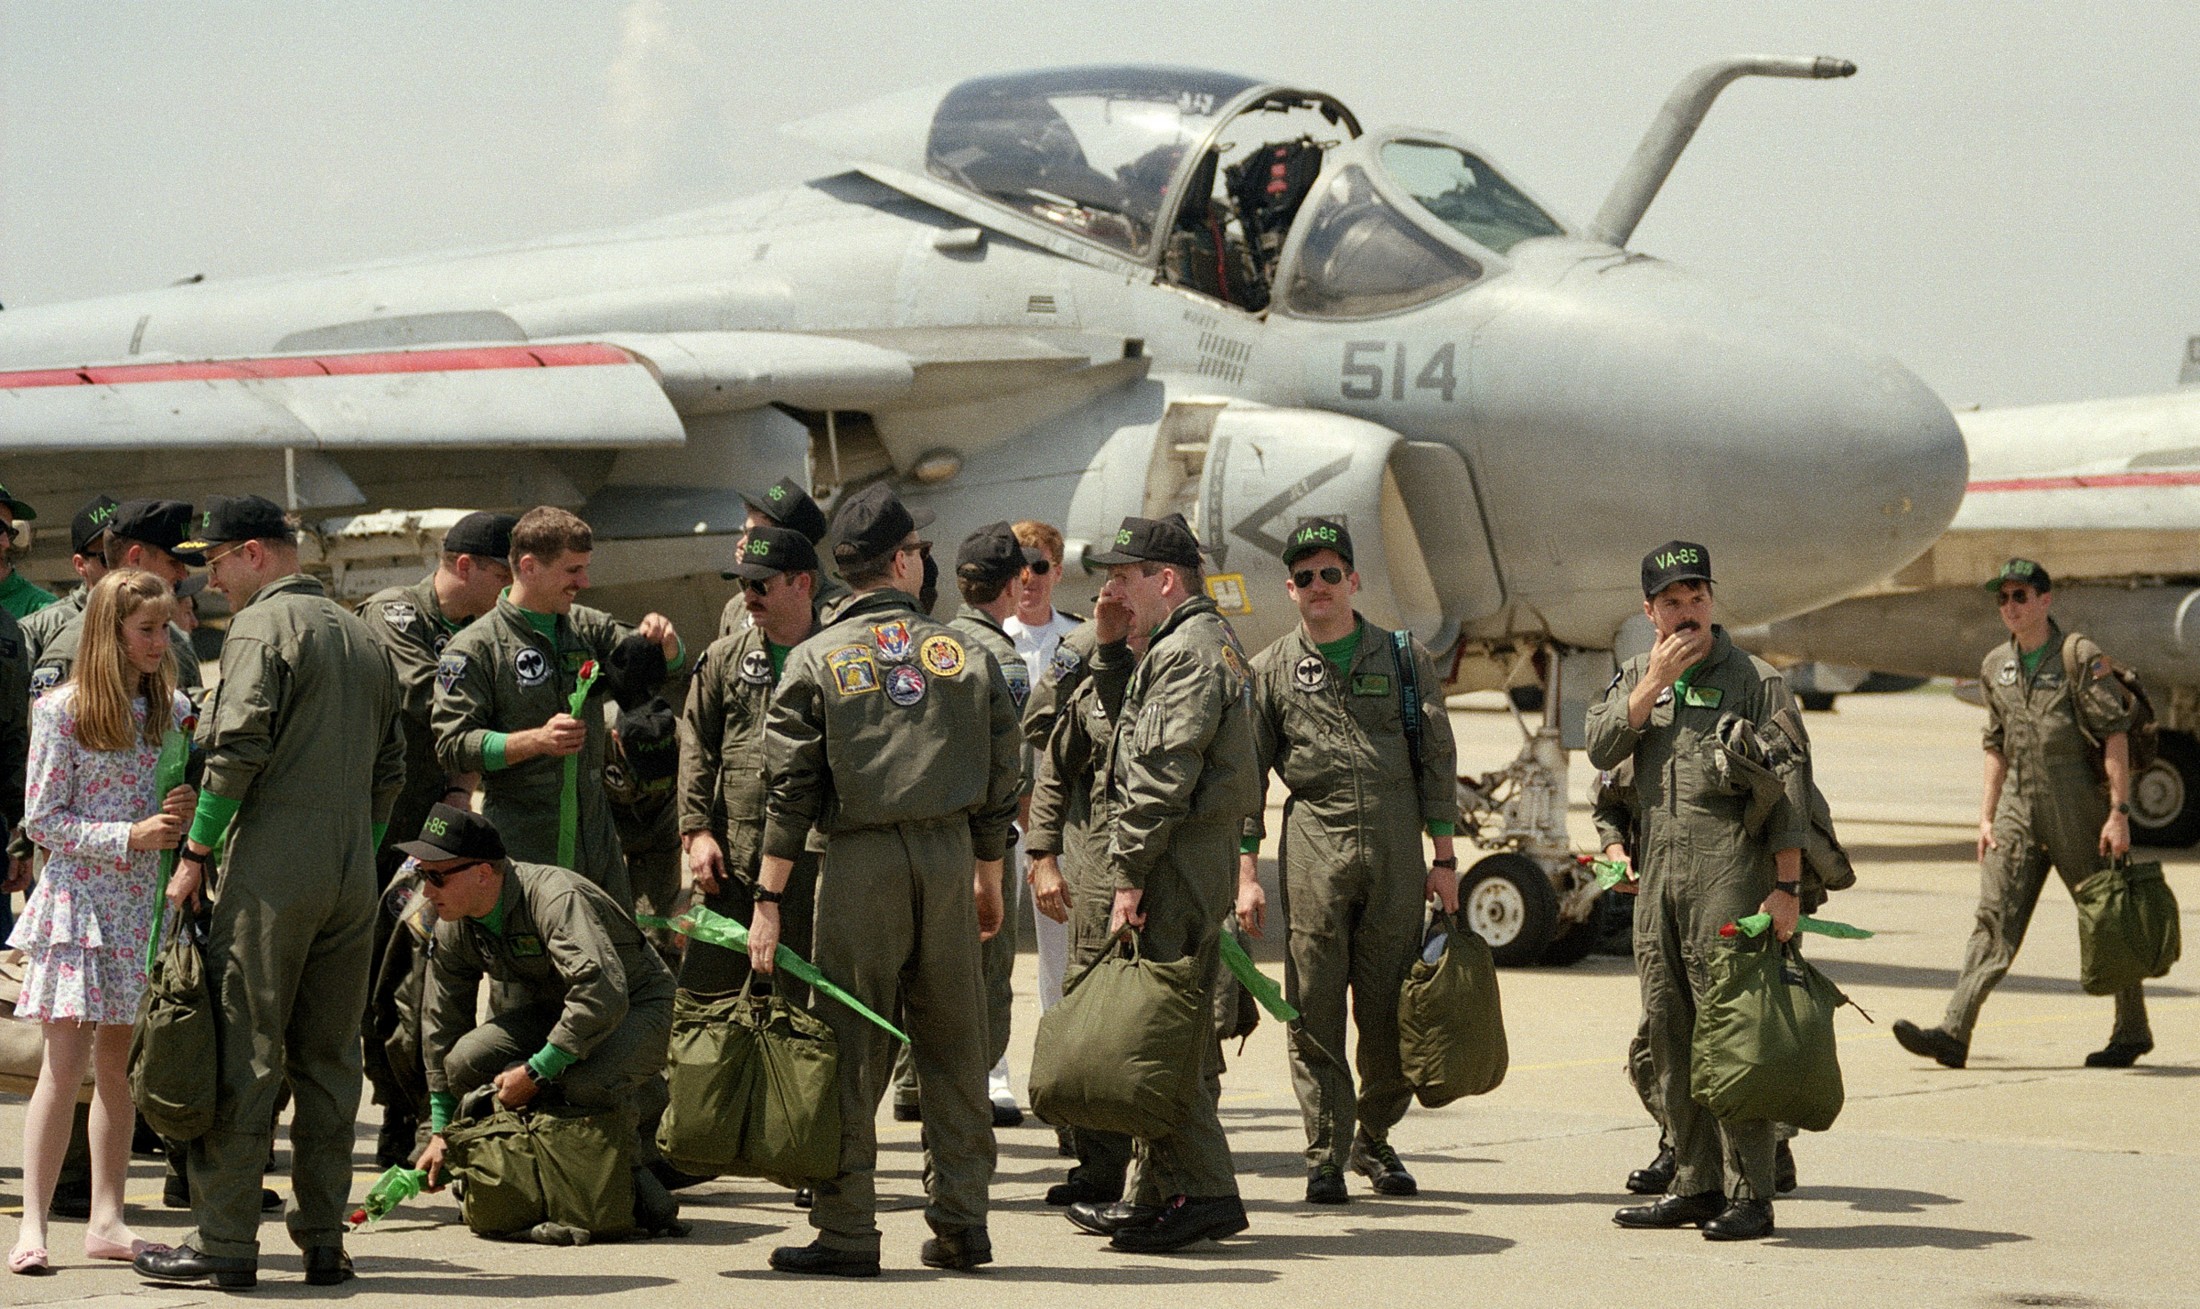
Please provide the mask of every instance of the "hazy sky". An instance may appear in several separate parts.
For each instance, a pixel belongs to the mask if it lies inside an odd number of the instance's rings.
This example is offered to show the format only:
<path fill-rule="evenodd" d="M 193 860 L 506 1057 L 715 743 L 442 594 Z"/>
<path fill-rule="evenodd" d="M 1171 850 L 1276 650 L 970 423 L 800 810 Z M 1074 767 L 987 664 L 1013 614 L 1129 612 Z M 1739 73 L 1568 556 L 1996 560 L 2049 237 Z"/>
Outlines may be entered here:
<path fill-rule="evenodd" d="M 1508 3 L 1129 3 L 629 0 L 625 3 L 42 3 L 0 0 L 0 304 L 27 305 L 161 285 L 192 272 L 218 278 L 520 238 L 658 215 L 820 175 L 832 162 L 775 132 L 777 124 L 907 87 L 1008 68 L 1144 60 L 1224 68 L 1317 86 L 1347 101 L 1367 125 L 1417 124 L 1474 140 L 1571 220 L 1585 223 L 1675 80 L 1705 59 L 1744 51 L 1845 56 L 1862 70 L 1842 83 L 1747 80 L 1729 89 L 1636 234 L 1633 247 L 1815 309 L 1903 360 L 1952 403 L 2004 404 L 2166 390 L 2200 307 L 2200 6 L 2159 3 L 1878 2 Z"/>

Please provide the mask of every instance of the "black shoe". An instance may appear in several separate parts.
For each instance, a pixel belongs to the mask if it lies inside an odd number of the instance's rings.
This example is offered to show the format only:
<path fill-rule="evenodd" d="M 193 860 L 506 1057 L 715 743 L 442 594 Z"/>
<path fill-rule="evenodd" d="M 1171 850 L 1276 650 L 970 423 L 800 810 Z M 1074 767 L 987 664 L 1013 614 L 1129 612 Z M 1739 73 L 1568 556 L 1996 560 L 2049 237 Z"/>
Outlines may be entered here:
<path fill-rule="evenodd" d="M 49 1209 L 51 1216 L 80 1220 L 89 1219 L 91 1204 L 91 1183 L 87 1177 L 81 1181 L 60 1183 L 56 1186 Z"/>
<path fill-rule="evenodd" d="M 375 1157 L 377 1166 L 383 1168 L 409 1166 L 414 1155 L 418 1124 L 410 1115 L 386 1110 L 378 1132 Z"/>
<path fill-rule="evenodd" d="M 688 1173 L 674 1166 L 667 1160 L 660 1158 L 647 1165 L 648 1170 L 667 1191 L 678 1191 L 714 1180 L 711 1175 Z"/>
<path fill-rule="evenodd" d="M 1772 1206 L 1769 1201 L 1757 1199 L 1736 1199 L 1719 1214 L 1701 1224 L 1702 1235 L 1709 1241 L 1734 1241 L 1759 1239 L 1773 1234 L 1775 1229 Z"/>
<path fill-rule="evenodd" d="M 1658 1152 L 1650 1164 L 1629 1173 L 1624 1188 L 1631 1193 L 1641 1195 L 1663 1195 L 1670 1186 L 1676 1173 L 1677 1161 L 1670 1147 L 1662 1142 Z"/>
<path fill-rule="evenodd" d="M 1395 1151 L 1387 1142 L 1372 1142 L 1356 1136 L 1350 1154 L 1349 1163 L 1353 1170 L 1368 1178 L 1375 1193 L 1390 1196 L 1412 1196 L 1417 1194 L 1417 1182 L 1404 1167 Z"/>
<path fill-rule="evenodd" d="M 1776 1173 L 1775 1188 L 1777 1193 L 1786 1194 L 1796 1190 L 1799 1184 L 1795 1158 L 1789 1142 L 1782 1139 L 1776 1146 Z"/>
<path fill-rule="evenodd" d="M 1240 1198 L 1235 1195 L 1199 1198 L 1178 1195 L 1162 1211 L 1158 1220 L 1148 1225 L 1123 1228 L 1111 1238 L 1111 1248 L 1127 1252 L 1146 1253 L 1173 1251 L 1206 1239 L 1218 1240 L 1247 1230 L 1248 1219 Z"/>
<path fill-rule="evenodd" d="M 357 1275 L 350 1257 L 341 1246 L 315 1246 L 305 1250 L 303 1256 L 305 1284 L 320 1286 L 336 1285 L 354 1279 Z"/>
<path fill-rule="evenodd" d="M 140 1116 L 135 1121 L 131 1146 L 131 1154 L 138 1157 L 153 1158 L 165 1158 L 166 1148 L 160 1137 Z"/>
<path fill-rule="evenodd" d="M 1940 1028 L 1920 1028 L 1907 1020 L 1896 1020 L 1892 1028 L 1895 1038 L 1907 1050 L 1914 1054 L 1930 1058 L 1951 1069 L 1963 1069 L 1967 1063 L 1968 1045 Z"/>
<path fill-rule="evenodd" d="M 966 1271 L 994 1261 L 988 1231 L 981 1226 L 940 1234 L 925 1241 L 920 1249 L 920 1261 L 927 1267 L 946 1270 Z"/>
<path fill-rule="evenodd" d="M 1111 1237 L 1122 1231 L 1155 1224 L 1164 1212 L 1160 1207 L 1133 1204 L 1125 1200 L 1109 1204 L 1083 1202 L 1070 1204 L 1065 1211 L 1065 1217 L 1076 1227 L 1091 1234 Z"/>
<path fill-rule="evenodd" d="M 790 1273 L 861 1278 L 877 1277 L 881 1273 L 878 1256 L 831 1249 L 814 1242 L 806 1246 L 776 1248 L 769 1257 L 769 1265 L 773 1270 Z"/>
<path fill-rule="evenodd" d="M 1104 1206 L 1121 1199 L 1122 1183 L 1119 1178 L 1112 1186 L 1080 1174 L 1080 1170 L 1073 1170 L 1068 1180 L 1050 1187 L 1045 1196 L 1046 1204 L 1055 1207 L 1063 1207 L 1079 1203 L 1088 1203 Z"/>
<path fill-rule="evenodd" d="M 247 1257 L 221 1257 L 204 1254 L 188 1245 L 173 1248 L 155 1247 L 135 1256 L 132 1267 L 141 1275 L 161 1280 L 195 1282 L 211 1280 L 218 1288 L 234 1290 L 250 1289 L 256 1286 L 256 1259 Z"/>
<path fill-rule="evenodd" d="M 2152 1040 L 2138 1043 L 2111 1041 L 2104 1049 L 2087 1054 L 2083 1064 L 2090 1068 L 2129 1068 L 2141 1056 L 2151 1052 L 2154 1047 Z"/>
<path fill-rule="evenodd" d="M 1718 1191 L 1708 1191 L 1686 1196 L 1666 1195 L 1648 1205 L 1620 1208 L 1614 1215 L 1614 1222 L 1623 1228 L 1668 1229 L 1701 1224 L 1720 1215 L 1727 1207 L 1724 1195 Z"/>
<path fill-rule="evenodd" d="M 1019 1106 L 1012 1103 L 1005 1105 L 994 1103 L 991 1107 L 993 1127 L 999 1128 L 1020 1126 L 1024 1121 L 1024 1115 Z"/>
<path fill-rule="evenodd" d="M 1310 1204 L 1341 1205 L 1350 1200 L 1342 1173 L 1334 1164 L 1322 1164 L 1309 1169 L 1306 1190 L 1306 1202 Z"/>
<path fill-rule="evenodd" d="M 893 1120 L 899 1122 L 922 1122 L 920 1105 L 912 1104 L 895 1103 L 892 1112 Z"/>
<path fill-rule="evenodd" d="M 812 1208 L 814 1203 L 814 1191 L 808 1187 L 796 1188 L 792 1202 L 794 1207 L 801 1210 L 808 1210 Z"/>

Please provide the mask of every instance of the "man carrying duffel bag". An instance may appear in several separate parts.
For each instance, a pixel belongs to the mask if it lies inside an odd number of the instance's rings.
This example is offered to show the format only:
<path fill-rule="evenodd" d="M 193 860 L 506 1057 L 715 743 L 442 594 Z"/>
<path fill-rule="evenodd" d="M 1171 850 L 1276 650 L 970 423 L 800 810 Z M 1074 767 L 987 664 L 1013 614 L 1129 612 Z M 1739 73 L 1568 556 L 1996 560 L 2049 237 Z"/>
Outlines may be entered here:
<path fill-rule="evenodd" d="M 439 1182 L 449 1143 L 444 1133 L 462 1096 L 488 1084 L 500 1109 L 565 1108 L 585 1115 L 626 1114 L 626 1131 L 632 1134 L 633 1225 L 649 1233 L 678 1232 L 677 1207 L 645 1165 L 656 1157 L 653 1126 L 665 1103 L 663 1084 L 675 983 L 631 916 L 593 883 L 565 869 L 510 861 L 495 826 L 470 811 L 437 804 L 425 820 L 418 839 L 398 847 L 417 861 L 424 894 L 438 915 L 428 987 L 423 1051 L 434 1133 L 418 1164 Z M 474 1023 L 481 978 L 501 983 L 494 996 L 525 996 L 526 1003 Z M 600 1137 L 576 1130 L 565 1147 L 542 1145 L 552 1136 L 536 1132 L 535 1149 L 598 1150 Z M 589 1161 L 567 1158 L 556 1165 L 586 1174 Z"/>

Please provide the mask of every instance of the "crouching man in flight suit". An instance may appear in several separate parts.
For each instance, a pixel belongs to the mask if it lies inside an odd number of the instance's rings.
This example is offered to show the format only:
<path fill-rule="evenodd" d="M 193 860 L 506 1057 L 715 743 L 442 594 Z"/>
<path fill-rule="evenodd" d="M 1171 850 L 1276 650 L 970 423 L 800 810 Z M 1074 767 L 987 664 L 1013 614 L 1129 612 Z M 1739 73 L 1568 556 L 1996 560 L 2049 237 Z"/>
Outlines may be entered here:
<path fill-rule="evenodd" d="M 575 873 L 552 866 L 513 862 L 493 824 L 468 810 L 437 804 L 425 820 L 418 839 L 398 847 L 418 862 L 423 894 L 438 916 L 428 988 L 424 1054 L 433 1135 L 417 1164 L 439 1185 L 446 1144 L 443 1132 L 463 1095 L 491 1084 L 499 1106 L 517 1109 L 548 1093 L 589 1114 L 632 1106 L 641 1125 L 633 1167 L 637 1226 L 653 1233 L 678 1232 L 677 1207 L 646 1166 L 656 1155 L 652 1130 L 663 1106 L 674 981 L 630 915 L 607 892 Z M 492 996 L 525 995 L 531 1002 L 475 1023 L 477 993 L 483 976 L 502 984 Z"/>

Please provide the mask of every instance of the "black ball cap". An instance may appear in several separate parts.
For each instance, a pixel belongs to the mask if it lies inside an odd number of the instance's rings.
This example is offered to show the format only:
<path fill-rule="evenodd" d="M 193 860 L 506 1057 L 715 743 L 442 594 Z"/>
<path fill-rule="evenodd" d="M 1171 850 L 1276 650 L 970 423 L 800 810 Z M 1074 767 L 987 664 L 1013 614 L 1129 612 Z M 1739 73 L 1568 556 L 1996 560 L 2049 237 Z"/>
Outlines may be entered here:
<path fill-rule="evenodd" d="M 783 572 L 798 571 L 813 571 L 819 568 L 819 561 L 811 539 L 799 531 L 781 526 L 750 529 L 737 553 L 736 562 L 721 574 L 726 579 L 763 580 Z"/>
<path fill-rule="evenodd" d="M 13 496 L 4 484 L 0 484 L 0 510 L 4 510 L 7 517 L 13 520 L 34 520 L 38 517 L 35 509 L 27 503 Z"/>
<path fill-rule="evenodd" d="M 193 506 L 181 501 L 140 499 L 121 503 L 113 512 L 105 529 L 115 538 L 146 543 L 161 548 L 186 564 L 199 565 L 205 562 L 196 542 L 188 541 L 195 528 Z"/>
<path fill-rule="evenodd" d="M 1676 540 L 1662 545 L 1643 557 L 1641 568 L 1641 584 L 1645 599 L 1653 598 L 1667 587 L 1679 582 L 1696 581 L 1708 584 L 1713 581 L 1708 550 L 1700 544 Z"/>
<path fill-rule="evenodd" d="M 511 534 L 519 519 L 514 515 L 476 511 L 460 519 L 448 530 L 442 544 L 443 553 L 507 559 L 511 552 Z"/>
<path fill-rule="evenodd" d="M 1001 521 L 980 528 L 962 541 L 957 554 L 957 575 L 974 582 L 989 582 L 1016 578 L 1029 565 L 1047 557 L 1044 551 L 1021 545 L 1008 522 Z"/>
<path fill-rule="evenodd" d="M 1106 566 L 1148 562 L 1161 563 L 1196 569 L 1202 565 L 1199 542 L 1180 515 L 1162 519 L 1127 517 L 1123 519 L 1109 551 L 1090 556 L 1090 562 Z"/>
<path fill-rule="evenodd" d="M 72 554 L 80 556 L 88 555 L 108 531 L 118 503 L 113 496 L 101 494 L 78 511 L 71 521 L 71 542 Z"/>
<path fill-rule="evenodd" d="M 201 511 L 191 539 L 181 543 L 181 550 L 202 551 L 221 543 L 269 539 L 294 544 L 296 535 L 282 509 L 271 501 L 256 495 L 238 497 L 218 497 L 205 509 Z"/>
<path fill-rule="evenodd" d="M 743 500 L 752 508 L 765 515 L 778 525 L 801 533 L 814 545 L 823 541 L 828 531 L 828 524 L 823 511 L 803 487 L 792 478 L 784 478 L 759 493 L 742 493 Z"/>
<path fill-rule="evenodd" d="M 903 505 L 890 486 L 878 481 L 851 496 L 837 508 L 830 531 L 836 540 L 833 556 L 842 566 L 874 561 L 899 546 L 910 534 L 934 521 L 934 514 L 928 509 L 912 510 Z"/>
<path fill-rule="evenodd" d="M 1994 577 L 1985 583 L 1985 590 L 1998 591 L 2003 584 L 2011 582 L 2030 586 L 2037 592 L 2043 593 L 2052 590 L 2053 583 L 2048 571 L 2036 561 L 2015 556 L 2006 562 Z"/>
<path fill-rule="evenodd" d="M 1289 537 L 1282 553 L 1282 561 L 1288 567 L 1304 557 L 1325 549 L 1335 551 L 1348 567 L 1354 566 L 1354 555 L 1351 537 L 1343 525 L 1332 520 L 1316 519 L 1300 525 Z"/>
<path fill-rule="evenodd" d="M 439 803 L 433 806 L 423 824 L 417 840 L 397 844 L 395 848 L 424 863 L 442 863 L 458 859 L 499 860 L 506 857 L 505 847 L 495 826 L 484 817 L 471 811 Z"/>

